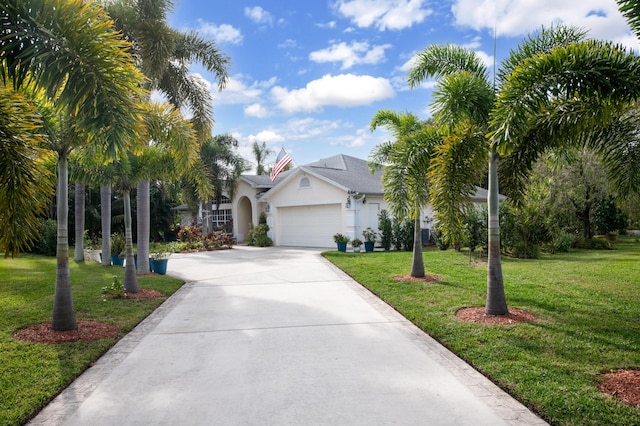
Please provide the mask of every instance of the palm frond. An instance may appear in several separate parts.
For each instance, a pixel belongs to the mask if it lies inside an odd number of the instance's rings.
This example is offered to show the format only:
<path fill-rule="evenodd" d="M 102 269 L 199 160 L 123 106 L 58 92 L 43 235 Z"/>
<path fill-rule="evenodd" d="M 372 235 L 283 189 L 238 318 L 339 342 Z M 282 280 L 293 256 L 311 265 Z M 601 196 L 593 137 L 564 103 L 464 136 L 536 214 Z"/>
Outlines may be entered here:
<path fill-rule="evenodd" d="M 579 106 L 584 99 L 595 98 L 621 103 L 633 101 L 640 96 L 640 58 L 630 53 L 621 46 L 599 41 L 587 41 L 566 46 L 555 48 L 550 54 L 533 56 L 523 61 L 512 73 L 502 87 L 491 120 L 493 131 L 491 135 L 492 141 L 502 154 L 510 152 L 529 131 L 530 122 L 533 117 L 540 116 L 541 111 L 548 112 L 550 103 L 559 98 L 564 105 Z M 571 115 L 568 109 L 559 114 L 564 117 Z"/>
<path fill-rule="evenodd" d="M 178 33 L 176 37 L 176 48 L 174 52 L 174 57 L 179 61 L 189 63 L 196 62 L 202 64 L 207 71 L 214 73 L 218 82 L 218 89 L 221 90 L 225 88 L 229 78 L 228 69 L 232 60 L 225 54 L 220 51 L 215 42 L 202 39 L 196 32 L 189 32 L 187 33 Z"/>
<path fill-rule="evenodd" d="M 620 11 L 626 19 L 637 38 L 640 38 L 640 3 L 634 0 L 616 0 Z"/>
<path fill-rule="evenodd" d="M 495 97 L 493 89 L 485 79 L 466 71 L 462 71 L 444 77 L 439 81 L 433 94 L 433 102 L 431 107 L 437 122 L 451 126 L 455 126 L 458 122 L 470 120 L 480 126 L 487 126 L 490 111 Z"/>
<path fill-rule="evenodd" d="M 445 45 L 430 45 L 417 55 L 415 64 L 410 69 L 408 77 L 409 86 L 413 88 L 417 86 L 428 78 L 433 78 L 437 79 L 460 72 L 467 72 L 472 74 L 481 79 L 488 80 L 488 71 L 486 66 L 476 53 L 463 47 L 450 44 Z"/>

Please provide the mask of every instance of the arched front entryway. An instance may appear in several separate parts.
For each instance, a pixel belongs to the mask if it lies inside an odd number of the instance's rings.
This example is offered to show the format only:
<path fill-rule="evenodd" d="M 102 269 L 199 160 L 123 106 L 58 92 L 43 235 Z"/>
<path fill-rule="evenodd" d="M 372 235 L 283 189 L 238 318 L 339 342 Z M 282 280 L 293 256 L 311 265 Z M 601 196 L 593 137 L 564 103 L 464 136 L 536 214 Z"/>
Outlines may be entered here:
<path fill-rule="evenodd" d="M 251 200 L 247 196 L 243 196 L 238 200 L 237 209 L 237 238 L 238 242 L 244 241 L 248 236 L 249 229 L 250 225 L 248 224 L 253 223 L 253 213 L 252 209 Z"/>

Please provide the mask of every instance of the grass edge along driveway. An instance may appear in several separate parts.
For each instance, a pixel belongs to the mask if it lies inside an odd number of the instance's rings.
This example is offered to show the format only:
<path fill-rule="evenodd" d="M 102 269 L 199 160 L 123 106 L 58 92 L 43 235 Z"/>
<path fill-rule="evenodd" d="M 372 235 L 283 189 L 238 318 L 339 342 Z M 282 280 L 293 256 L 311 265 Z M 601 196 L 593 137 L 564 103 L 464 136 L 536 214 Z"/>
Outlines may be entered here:
<path fill-rule="evenodd" d="M 55 283 L 56 258 L 31 255 L 23 255 L 14 259 L 0 259 L 0 384 L 0 425 L 19 425 L 27 421 L 128 332 L 152 312 L 182 285 L 183 281 L 166 276 L 139 276 L 138 283 L 140 288 L 148 288 L 161 291 L 166 297 L 155 299 L 103 299 L 102 288 L 111 284 L 114 275 L 123 283 L 124 267 L 103 267 L 97 262 L 70 263 L 72 288 L 77 319 L 100 321 L 119 325 L 121 332 L 116 339 L 105 339 L 97 341 L 55 344 L 29 343 L 15 340 L 12 335 L 23 327 L 51 321 Z"/>
<path fill-rule="evenodd" d="M 615 250 L 605 251 L 573 250 L 569 253 L 545 255 L 536 260 L 502 259 L 508 307 L 530 310 L 539 318 L 535 322 L 510 325 L 484 325 L 464 322 L 455 317 L 455 312 L 462 307 L 484 306 L 486 293 L 486 263 L 482 261 L 469 262 L 469 254 L 452 251 L 428 250 L 424 252 L 425 272 L 443 278 L 437 283 L 403 282 L 394 280 L 393 276 L 409 274 L 411 265 L 411 252 L 340 253 L 335 251 L 322 253 L 325 257 L 440 342 L 550 423 L 560 425 L 581 425 L 640 424 L 640 409 L 627 405 L 601 393 L 597 387 L 599 374 L 613 370 L 632 368 L 640 370 L 640 242 L 632 238 L 625 238 L 615 245 Z"/>

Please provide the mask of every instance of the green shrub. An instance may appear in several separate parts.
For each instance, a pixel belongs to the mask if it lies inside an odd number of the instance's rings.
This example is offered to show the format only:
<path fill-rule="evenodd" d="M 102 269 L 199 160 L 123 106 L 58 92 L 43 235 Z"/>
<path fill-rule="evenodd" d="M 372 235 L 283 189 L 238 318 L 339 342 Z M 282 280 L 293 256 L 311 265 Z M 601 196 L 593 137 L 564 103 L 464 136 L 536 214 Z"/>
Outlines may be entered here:
<path fill-rule="evenodd" d="M 386 210 L 381 210 L 378 216 L 378 227 L 380 231 L 381 245 L 385 251 L 390 250 L 393 238 L 392 223 L 391 219 L 388 214 Z"/>
<path fill-rule="evenodd" d="M 394 219 L 392 227 L 392 241 L 393 245 L 396 250 L 401 250 L 410 251 L 413 249 L 414 229 L 414 222 L 407 218 L 403 220 Z"/>
<path fill-rule="evenodd" d="M 607 238 L 594 238 L 590 239 L 580 238 L 575 242 L 575 247 L 580 249 L 597 250 L 610 250 L 613 248 Z"/>
<path fill-rule="evenodd" d="M 520 242 L 513 246 L 510 253 L 512 257 L 523 259 L 535 259 L 539 258 L 540 253 L 539 246 L 531 243 L 527 244 L 523 242 Z"/>
<path fill-rule="evenodd" d="M 628 217 L 615 203 L 614 197 L 608 196 L 597 200 L 594 204 L 592 212 L 592 220 L 597 234 L 608 234 L 614 232 L 623 232 L 627 229 Z"/>
<path fill-rule="evenodd" d="M 465 242 L 464 240 L 464 245 L 469 248 L 472 253 L 476 248 L 480 246 L 486 246 L 488 237 L 487 228 L 487 223 L 482 212 L 473 206 L 472 206 L 465 211 L 465 215 L 463 221 Z"/>
<path fill-rule="evenodd" d="M 273 243 L 272 239 L 267 235 L 268 229 L 269 231 L 269 227 L 266 223 L 262 223 L 254 228 L 254 232 L 256 244 L 256 246 L 261 247 L 267 247 L 272 245 Z"/>
<path fill-rule="evenodd" d="M 35 243 L 31 251 L 37 254 L 41 254 L 47 256 L 56 256 L 57 240 L 57 224 L 55 220 L 49 219 L 40 219 L 39 232 L 39 238 Z"/>
<path fill-rule="evenodd" d="M 563 253 L 568 252 L 574 243 L 575 238 L 572 234 L 562 231 L 553 237 L 552 241 L 546 246 L 547 251 L 551 253 Z"/>

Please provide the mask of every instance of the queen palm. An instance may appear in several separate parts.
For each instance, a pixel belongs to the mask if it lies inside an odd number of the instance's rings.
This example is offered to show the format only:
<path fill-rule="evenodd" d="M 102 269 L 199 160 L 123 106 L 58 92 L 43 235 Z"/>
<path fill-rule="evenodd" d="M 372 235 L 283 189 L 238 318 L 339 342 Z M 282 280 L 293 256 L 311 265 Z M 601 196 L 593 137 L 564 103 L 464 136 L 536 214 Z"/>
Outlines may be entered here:
<path fill-rule="evenodd" d="M 38 85 L 55 105 L 60 124 L 59 132 L 49 132 L 49 142 L 58 154 L 58 182 L 57 187 L 58 231 L 56 284 L 52 328 L 56 330 L 68 330 L 77 328 L 70 284 L 68 239 L 67 235 L 68 201 L 68 157 L 70 152 L 80 144 L 92 142 L 103 146 L 105 151 L 114 154 L 122 149 L 135 133 L 138 122 L 136 96 L 143 93 L 140 89 L 142 80 L 126 50 L 129 45 L 120 39 L 113 29 L 107 15 L 97 4 L 78 0 L 49 0 L 17 1 L 3 2 L 0 6 L 1 31 L 0 55 L 3 59 L 1 69 L 4 83 L 11 82 L 15 88 L 25 88 L 30 82 Z"/>
<path fill-rule="evenodd" d="M 38 216 L 43 212 L 49 197 L 53 192 L 55 177 L 44 164 L 52 157 L 52 153 L 44 149 L 44 139 L 41 132 L 42 120 L 35 107 L 23 93 L 14 91 L 11 87 L 0 86 L 0 132 L 2 139 L 0 146 L 0 251 L 4 251 L 5 257 L 14 256 L 26 249 L 37 232 Z"/>
<path fill-rule="evenodd" d="M 228 79 L 227 69 L 230 59 L 220 52 L 214 42 L 206 41 L 193 32 L 186 33 L 177 31 L 168 26 L 166 16 L 173 6 L 171 0 L 116 0 L 104 2 L 107 9 L 126 39 L 133 43 L 132 52 L 140 69 L 149 79 L 149 89 L 160 92 L 177 108 L 187 107 L 193 115 L 193 122 L 200 141 L 205 141 L 210 135 L 213 124 L 212 113 L 212 99 L 207 87 L 199 77 L 189 72 L 189 66 L 193 61 L 202 64 L 206 70 L 214 73 L 219 82 L 218 87 L 222 90 Z M 138 273 L 142 274 L 150 272 L 148 260 L 150 215 L 149 196 L 149 181 L 143 180 L 137 186 L 137 219 L 139 264 Z"/>
<path fill-rule="evenodd" d="M 252 152 L 256 162 L 256 175 L 268 175 L 265 165 L 266 158 L 273 153 L 272 150 L 268 149 L 264 141 L 260 144 L 255 140 L 252 146 Z"/>
<path fill-rule="evenodd" d="M 124 203 L 125 241 L 125 250 L 126 264 L 124 284 L 127 293 L 138 293 L 138 289 L 135 264 L 133 254 L 132 221 L 130 193 L 141 180 L 158 179 L 178 181 L 197 159 L 198 145 L 196 135 L 191 122 L 184 119 L 179 111 L 169 104 L 146 103 L 142 111 L 143 125 L 138 136 L 140 149 L 121 155 L 117 161 L 106 164 L 99 154 L 90 150 L 80 156 L 77 175 L 79 179 L 104 187 L 111 187 L 120 192 Z M 149 140 L 154 142 L 149 145 L 142 143 Z M 138 266 L 140 263 L 140 253 L 138 253 Z"/>
<path fill-rule="evenodd" d="M 398 113 L 388 110 L 379 110 L 373 118 L 370 125 L 372 131 L 382 126 L 386 127 L 394 137 L 396 141 L 388 141 L 377 146 L 370 156 L 370 167 L 372 171 L 384 169 L 383 179 L 384 197 L 397 221 L 408 217 L 414 221 L 414 238 L 411 277 L 425 277 L 425 272 L 422 252 L 421 229 L 421 211 L 429 202 L 427 171 L 436 146 L 441 142 L 441 136 L 436 128 L 420 121 L 418 117 L 411 113 Z"/>
<path fill-rule="evenodd" d="M 241 174 L 248 169 L 247 165 L 243 158 L 235 152 L 239 142 L 229 134 L 224 134 L 211 137 L 201 146 L 199 163 L 210 187 L 211 192 L 216 205 L 218 209 L 222 202 L 222 197 L 225 192 L 232 200 L 236 186 L 237 181 Z M 209 232 L 208 225 L 204 231 Z M 211 203 L 207 203 L 210 209 Z"/>
<path fill-rule="evenodd" d="M 509 187 L 517 189 L 511 194 L 517 199 L 520 195 L 517 190 L 527 177 L 533 162 L 545 151 L 565 146 L 572 146 L 589 149 L 601 155 L 609 176 L 621 195 L 640 191 L 640 151 L 638 136 L 640 125 L 637 109 L 637 100 L 640 95 L 640 59 L 622 47 L 608 42 L 596 41 L 585 41 L 556 49 L 550 53 L 529 58 L 513 71 L 498 99 L 492 118 L 494 130 L 492 136 L 500 153 L 509 154 L 505 162 L 505 168 L 509 173 Z"/>
<path fill-rule="evenodd" d="M 488 166 L 489 179 L 488 196 L 489 219 L 488 224 L 488 266 L 486 314 L 503 315 L 508 313 L 504 287 L 500 255 L 498 203 L 498 173 L 499 147 L 502 141 L 496 138 L 490 139 L 486 136 L 491 130 L 490 120 L 497 94 L 503 91 L 502 83 L 529 57 L 550 52 L 555 48 L 579 41 L 584 37 L 583 32 L 572 28 L 557 27 L 543 31 L 527 39 L 505 60 L 499 73 L 497 85 L 491 80 L 487 67 L 473 51 L 454 45 L 431 45 L 418 55 L 416 62 L 409 72 L 409 86 L 415 87 L 428 78 L 437 78 L 437 85 L 432 106 L 436 122 L 448 127 L 447 143 L 442 146 L 430 172 L 432 180 L 433 204 L 437 212 L 437 218 L 443 229 L 446 238 L 453 239 L 458 238 L 464 202 L 469 197 L 478 174 L 478 161 L 489 157 Z"/>

